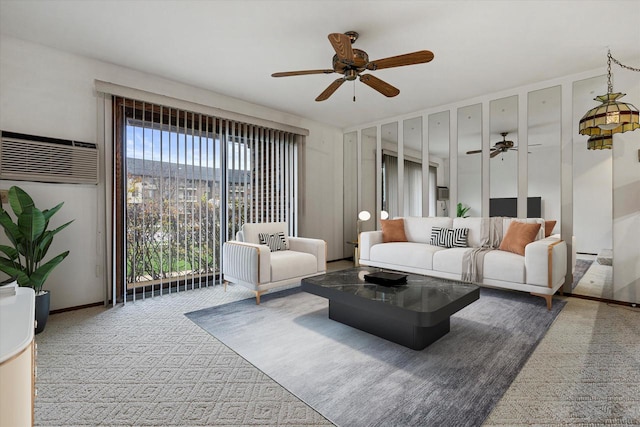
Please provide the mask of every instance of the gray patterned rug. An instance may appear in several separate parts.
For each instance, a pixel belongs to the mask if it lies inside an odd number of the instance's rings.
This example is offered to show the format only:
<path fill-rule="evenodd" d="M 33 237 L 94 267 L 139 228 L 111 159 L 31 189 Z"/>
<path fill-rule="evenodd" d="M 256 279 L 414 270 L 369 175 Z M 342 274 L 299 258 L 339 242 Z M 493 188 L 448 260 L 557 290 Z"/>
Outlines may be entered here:
<path fill-rule="evenodd" d="M 340 426 L 437 425 L 479 426 L 507 389 L 565 304 L 555 299 L 552 311 L 548 311 L 540 298 L 521 293 L 481 288 L 481 298 L 452 317 L 450 333 L 422 351 L 414 351 L 328 319 L 327 300 L 295 289 L 265 295 L 259 307 L 250 299 L 188 313 L 187 317 L 330 420 Z"/>
<path fill-rule="evenodd" d="M 594 260 L 577 259 L 574 273 L 573 277 L 572 290 L 576 288 L 576 287 L 587 271 L 591 266 Z"/>

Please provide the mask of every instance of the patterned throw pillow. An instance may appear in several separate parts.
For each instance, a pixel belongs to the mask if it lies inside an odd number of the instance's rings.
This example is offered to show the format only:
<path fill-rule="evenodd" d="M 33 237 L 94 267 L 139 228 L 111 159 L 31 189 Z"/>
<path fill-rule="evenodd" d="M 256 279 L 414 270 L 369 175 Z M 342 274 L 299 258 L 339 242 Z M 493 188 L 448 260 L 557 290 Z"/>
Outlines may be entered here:
<path fill-rule="evenodd" d="M 259 239 L 261 244 L 269 246 L 270 250 L 273 252 L 275 251 L 288 250 L 288 243 L 285 236 L 284 232 L 279 232 L 275 233 L 258 233 Z"/>
<path fill-rule="evenodd" d="M 467 238 L 469 230 L 468 228 L 457 228 L 455 229 L 447 229 L 446 246 L 447 248 L 456 247 L 460 247 L 467 248 Z"/>
<path fill-rule="evenodd" d="M 446 228 L 438 227 L 433 226 L 431 230 L 431 237 L 430 244 L 434 246 L 444 246 L 444 241 L 443 236 L 445 233 Z"/>
<path fill-rule="evenodd" d="M 457 247 L 468 247 L 467 238 L 469 230 L 468 228 L 460 228 L 452 229 L 437 227 L 432 227 L 430 244 L 436 246 L 448 248 Z"/>

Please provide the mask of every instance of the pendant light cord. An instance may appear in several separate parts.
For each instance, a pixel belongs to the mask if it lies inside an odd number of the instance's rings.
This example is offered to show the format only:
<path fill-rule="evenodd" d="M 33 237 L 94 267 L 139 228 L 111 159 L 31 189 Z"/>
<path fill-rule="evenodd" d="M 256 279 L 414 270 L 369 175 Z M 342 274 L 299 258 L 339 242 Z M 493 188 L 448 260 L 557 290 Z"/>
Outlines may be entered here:
<path fill-rule="evenodd" d="M 608 87 L 608 93 L 612 93 L 613 91 L 613 87 L 611 81 L 611 61 L 612 61 L 621 67 L 632 71 L 640 72 L 640 68 L 636 68 L 625 65 L 619 62 L 619 61 L 612 57 L 612 56 L 609 49 L 608 52 L 608 58 L 607 65 L 608 81 L 607 79 Z"/>

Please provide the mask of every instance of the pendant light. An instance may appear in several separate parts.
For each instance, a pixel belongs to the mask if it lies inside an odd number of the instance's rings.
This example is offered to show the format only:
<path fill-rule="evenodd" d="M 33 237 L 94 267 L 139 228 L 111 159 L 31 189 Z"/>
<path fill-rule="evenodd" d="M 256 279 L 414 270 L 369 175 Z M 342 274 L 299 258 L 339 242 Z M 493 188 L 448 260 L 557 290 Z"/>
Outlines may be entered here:
<path fill-rule="evenodd" d="M 611 81 L 611 62 L 612 60 L 617 64 L 626 69 L 640 72 L 640 69 L 636 69 L 622 64 L 614 58 L 608 50 L 608 65 L 607 69 L 608 77 L 608 93 L 605 95 L 597 96 L 594 100 L 600 101 L 602 104 L 589 110 L 582 118 L 579 123 L 579 133 L 583 135 L 596 136 L 601 138 L 590 139 L 591 144 L 588 143 L 588 149 L 594 149 L 611 148 L 612 134 L 635 130 L 640 128 L 640 116 L 637 108 L 631 104 L 619 101 L 617 100 L 626 95 L 622 93 L 613 93 L 613 87 Z"/>

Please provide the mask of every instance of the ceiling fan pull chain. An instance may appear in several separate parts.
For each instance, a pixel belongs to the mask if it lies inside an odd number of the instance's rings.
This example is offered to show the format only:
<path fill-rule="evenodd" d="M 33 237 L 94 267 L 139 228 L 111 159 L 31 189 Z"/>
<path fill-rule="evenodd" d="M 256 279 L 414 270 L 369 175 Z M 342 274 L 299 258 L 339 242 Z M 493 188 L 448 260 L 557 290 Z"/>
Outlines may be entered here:
<path fill-rule="evenodd" d="M 356 91 L 355 86 L 355 79 L 353 82 L 353 102 L 356 102 L 355 89 Z"/>

